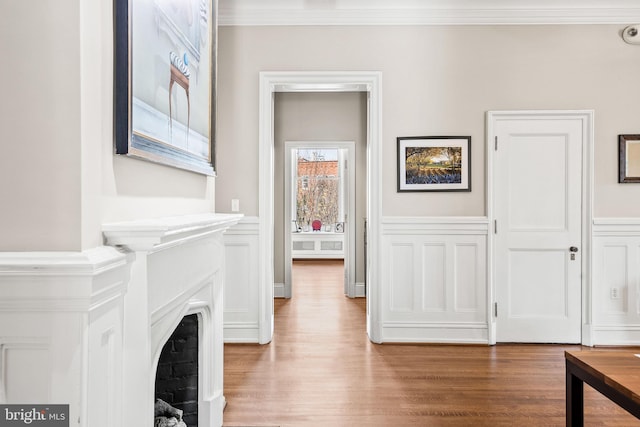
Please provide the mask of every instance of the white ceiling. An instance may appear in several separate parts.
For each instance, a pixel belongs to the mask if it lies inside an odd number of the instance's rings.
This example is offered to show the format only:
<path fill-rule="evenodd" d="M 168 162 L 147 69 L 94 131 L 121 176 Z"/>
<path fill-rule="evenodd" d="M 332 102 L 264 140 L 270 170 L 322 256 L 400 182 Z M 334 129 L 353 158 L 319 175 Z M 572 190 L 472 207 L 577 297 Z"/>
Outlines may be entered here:
<path fill-rule="evenodd" d="M 640 0 L 218 0 L 220 25 L 469 25 L 514 24 L 627 24 L 640 22 Z"/>

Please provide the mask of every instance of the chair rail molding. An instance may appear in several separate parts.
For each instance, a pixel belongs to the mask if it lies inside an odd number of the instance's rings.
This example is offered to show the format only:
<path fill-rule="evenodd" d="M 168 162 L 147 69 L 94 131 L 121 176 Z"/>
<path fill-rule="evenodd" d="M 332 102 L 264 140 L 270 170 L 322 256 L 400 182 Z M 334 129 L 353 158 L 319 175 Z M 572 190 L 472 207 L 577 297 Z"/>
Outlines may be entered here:
<path fill-rule="evenodd" d="M 640 236 L 640 218 L 593 218 L 593 230 L 594 236 Z"/>

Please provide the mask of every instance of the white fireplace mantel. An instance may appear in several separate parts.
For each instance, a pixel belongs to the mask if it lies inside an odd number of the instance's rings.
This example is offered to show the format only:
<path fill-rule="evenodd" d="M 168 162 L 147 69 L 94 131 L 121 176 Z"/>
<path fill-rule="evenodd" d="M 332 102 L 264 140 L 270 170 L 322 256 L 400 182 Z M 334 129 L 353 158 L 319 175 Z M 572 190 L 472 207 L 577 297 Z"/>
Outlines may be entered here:
<path fill-rule="evenodd" d="M 203 214 L 105 224 L 103 230 L 106 245 L 80 252 L 44 252 L 0 253 L 0 403 L 41 404 L 70 404 L 70 420 L 78 427 L 122 427 L 132 425 L 152 425 L 155 373 L 157 362 L 163 344 L 184 315 L 197 313 L 199 320 L 200 348 L 199 353 L 199 418 L 201 425 L 217 426 L 222 424 L 222 411 L 225 401 L 222 393 L 224 245 L 223 232 L 241 219 L 243 215 Z"/>
<path fill-rule="evenodd" d="M 135 252 L 135 261 L 132 266 L 130 283 L 124 306 L 124 369 L 123 416 L 126 425 L 149 425 L 153 415 L 155 374 L 159 357 L 165 342 L 185 315 L 197 314 L 199 319 L 199 393 L 198 416 L 200 425 L 217 426 L 222 425 L 222 413 L 225 403 L 223 392 L 223 315 L 224 249 L 223 232 L 243 218 L 238 214 L 204 214 L 105 224 L 103 230 L 107 244 Z"/>

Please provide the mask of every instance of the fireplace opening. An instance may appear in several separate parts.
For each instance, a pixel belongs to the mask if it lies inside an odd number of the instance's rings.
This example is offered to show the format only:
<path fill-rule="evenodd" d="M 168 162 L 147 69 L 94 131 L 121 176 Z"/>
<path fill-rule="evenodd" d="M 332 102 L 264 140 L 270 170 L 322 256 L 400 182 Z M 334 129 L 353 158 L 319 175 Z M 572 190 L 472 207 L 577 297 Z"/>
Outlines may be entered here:
<path fill-rule="evenodd" d="M 199 382 L 198 377 L 199 365 L 199 321 L 197 313 L 184 317 L 164 346 L 160 355 L 156 374 L 155 387 L 155 419 L 154 426 L 169 426 L 178 425 L 182 427 L 194 427 L 198 425 L 198 394 Z M 179 424 L 180 420 L 184 424 Z"/>

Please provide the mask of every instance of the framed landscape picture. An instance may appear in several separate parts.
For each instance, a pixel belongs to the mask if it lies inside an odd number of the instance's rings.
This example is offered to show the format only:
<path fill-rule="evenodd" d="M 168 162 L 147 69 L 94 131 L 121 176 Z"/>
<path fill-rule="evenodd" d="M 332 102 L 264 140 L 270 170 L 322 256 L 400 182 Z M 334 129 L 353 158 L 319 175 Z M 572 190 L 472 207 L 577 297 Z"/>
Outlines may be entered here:
<path fill-rule="evenodd" d="M 116 154 L 121 154 L 209 175 L 215 175 L 215 125 L 217 17 L 217 0 L 115 0 L 114 14 L 115 18 L 114 40 L 115 62 L 114 100 L 115 104 L 114 118 L 115 148 Z"/>
<path fill-rule="evenodd" d="M 428 137 L 397 137 L 398 178 L 397 187 L 397 192 L 435 191 L 471 191 L 471 175 L 470 136 L 430 136 Z"/>

